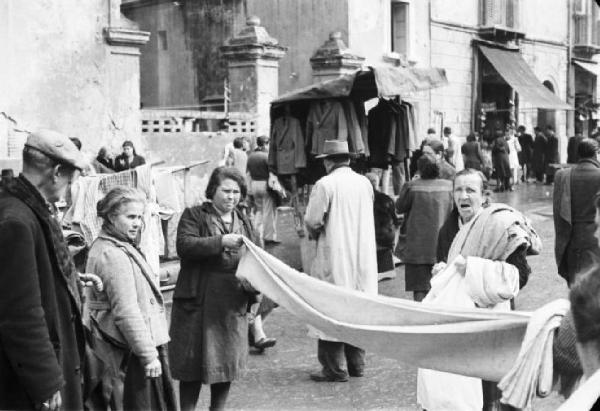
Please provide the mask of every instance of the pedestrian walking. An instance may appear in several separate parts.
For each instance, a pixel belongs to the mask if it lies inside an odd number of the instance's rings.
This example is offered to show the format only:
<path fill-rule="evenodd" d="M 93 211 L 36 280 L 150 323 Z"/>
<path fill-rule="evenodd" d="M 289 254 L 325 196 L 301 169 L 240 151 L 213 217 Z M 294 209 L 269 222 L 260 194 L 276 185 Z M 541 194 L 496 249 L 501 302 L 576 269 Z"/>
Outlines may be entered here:
<path fill-rule="evenodd" d="M 257 301 L 255 291 L 245 282 L 240 281 L 235 274 L 241 256 L 240 248 L 243 243 L 243 235 L 254 241 L 254 231 L 250 222 L 237 206 L 247 193 L 245 178 L 236 168 L 218 167 L 211 174 L 206 190 L 207 202 L 184 210 L 178 227 L 177 238 L 177 252 L 181 259 L 181 268 L 174 293 L 170 332 L 171 342 L 169 353 L 173 378 L 178 379 L 181 411 L 195 410 L 202 384 L 209 384 L 211 392 L 210 409 L 222 409 L 225 405 L 232 381 L 240 377 L 246 366 L 248 350 L 248 307 Z"/>
<path fill-rule="evenodd" d="M 510 157 L 509 159 L 510 150 L 509 146 L 504 136 L 502 129 L 497 128 L 495 132 L 496 136 L 492 144 L 492 160 L 494 168 L 496 174 L 497 186 L 494 191 L 498 192 L 509 191 L 513 191 L 511 183 L 511 178 Z"/>
<path fill-rule="evenodd" d="M 429 144 L 423 147 L 423 154 L 429 154 L 433 155 L 436 159 L 438 165 L 439 171 L 439 177 L 447 180 L 452 181 L 456 173 L 456 169 L 445 159 L 444 148 L 443 143 L 440 141 L 434 140 L 429 142 Z"/>
<path fill-rule="evenodd" d="M 396 202 L 396 212 L 406 214 L 406 235 L 408 239 L 403 260 L 405 264 L 405 290 L 413 292 L 413 300 L 421 301 L 430 289 L 431 269 L 437 261 L 437 241 L 440 229 L 450 214 L 453 208 L 452 189 L 452 182 L 439 177 L 439 167 L 435 158 L 430 154 L 424 154 L 419 158 L 418 167 L 420 178 L 408 182 L 403 188 Z"/>
<path fill-rule="evenodd" d="M 242 175 L 245 176 L 247 171 L 247 164 L 248 156 L 244 148 L 245 140 L 241 137 L 236 137 L 233 142 L 233 150 L 231 150 L 230 154 L 232 162 L 231 166 L 237 168 Z"/>
<path fill-rule="evenodd" d="M 550 165 L 559 163 L 559 141 L 552 126 L 547 126 L 546 131 L 547 142 L 546 147 L 546 157 L 545 161 L 546 165 L 546 184 L 551 185 L 554 180 L 555 169 Z"/>
<path fill-rule="evenodd" d="M 536 181 L 541 183 L 544 182 L 544 173 L 546 172 L 547 162 L 547 148 L 546 148 L 548 141 L 547 137 L 545 136 L 540 127 L 535 127 L 534 132 L 535 136 L 533 146 L 533 153 L 532 162 L 533 168 L 535 175 Z"/>
<path fill-rule="evenodd" d="M 578 151 L 578 147 L 581 142 L 584 138 L 581 132 L 581 129 L 577 128 L 575 132 L 575 135 L 570 138 L 567 145 L 567 164 L 575 164 L 579 161 Z"/>
<path fill-rule="evenodd" d="M 257 145 L 257 149 L 248 156 L 247 165 L 247 170 L 250 192 L 254 200 L 255 210 L 253 214 L 253 225 L 257 231 L 259 242 L 262 246 L 266 243 L 279 243 L 277 236 L 277 212 L 275 204 L 275 200 L 268 187 L 269 173 L 268 157 L 269 147 L 269 139 L 265 136 L 259 136 L 256 141 Z"/>
<path fill-rule="evenodd" d="M 323 154 L 317 157 L 323 158 L 325 168 L 328 174 L 317 181 L 312 190 L 306 211 L 305 221 L 310 237 L 316 239 L 316 257 L 313 261 L 309 271 L 311 276 L 343 287 L 377 295 L 377 263 L 375 229 L 373 210 L 373 189 L 367 178 L 356 173 L 349 167 L 350 157 L 347 141 L 327 140 L 324 144 Z M 343 382 L 348 380 L 348 376 L 359 377 L 363 375 L 365 364 L 365 352 L 360 348 L 341 341 L 335 340 L 317 331 L 318 340 L 318 359 L 322 367 L 321 371 L 310 375 L 311 379 L 318 382 L 327 381 Z M 342 368 L 344 356 L 348 367 L 347 371 Z"/>
<path fill-rule="evenodd" d="M 575 167 L 559 170 L 556 174 L 553 197 L 553 207 L 555 238 L 555 256 L 559 274 L 571 285 L 575 281 L 576 275 L 592 265 L 600 256 L 600 249 L 594 237 L 596 229 L 594 200 L 596 195 L 600 190 L 600 163 L 598 159 L 599 144 L 593 139 L 584 139 L 578 146 L 578 155 L 579 161 Z"/>
<path fill-rule="evenodd" d="M 0 409 L 83 409 L 82 380 L 83 355 L 85 346 L 81 310 L 81 301 L 77 274 L 59 224 L 53 214 L 51 204 L 64 197 L 67 188 L 88 165 L 81 153 L 67 137 L 54 131 L 42 130 L 28 135 L 22 155 L 23 170 L 20 175 L 4 183 L 0 189 L 0 307 Z"/>
<path fill-rule="evenodd" d="M 520 125 L 517 129 L 517 134 L 520 147 L 521 145 L 521 150 L 519 158 L 519 162 L 521 166 L 522 170 L 521 182 L 527 182 L 529 177 L 532 177 L 534 174 L 532 168 L 533 146 L 533 138 L 530 134 L 526 133 L 526 126 Z"/>
<path fill-rule="evenodd" d="M 477 170 L 482 170 L 483 166 L 484 160 L 480 145 L 474 133 L 470 133 L 467 137 L 465 143 L 461 146 L 461 151 L 464 161 L 465 168 L 469 168 Z"/>
<path fill-rule="evenodd" d="M 507 134 L 506 141 L 510 151 L 509 156 L 509 160 L 512 178 L 512 184 L 519 184 L 518 171 L 519 173 L 519 160 L 521 151 L 521 147 L 516 136 L 515 136 L 512 129 L 508 129 Z"/>
<path fill-rule="evenodd" d="M 453 166 L 456 171 L 463 170 L 464 166 L 461 150 L 461 140 L 457 136 L 453 135 L 450 127 L 444 127 L 444 137 L 447 138 L 448 144 L 447 151 L 447 159 L 449 163 Z"/>
<path fill-rule="evenodd" d="M 159 287 L 158 275 L 152 269 L 139 249 L 138 236 L 142 228 L 146 202 L 145 195 L 136 189 L 128 187 L 115 187 L 97 204 L 97 214 L 103 221 L 101 232 L 91 246 L 89 251 L 86 271 L 95 273 L 101 278 L 104 285 L 103 291 L 88 288 L 86 306 L 90 313 L 89 325 L 92 331 L 96 353 L 104 362 L 106 369 L 99 387 L 99 397 L 107 400 L 103 408 L 134 410 L 175 410 L 177 406 L 168 361 L 167 345 L 169 337 L 163 297 Z"/>

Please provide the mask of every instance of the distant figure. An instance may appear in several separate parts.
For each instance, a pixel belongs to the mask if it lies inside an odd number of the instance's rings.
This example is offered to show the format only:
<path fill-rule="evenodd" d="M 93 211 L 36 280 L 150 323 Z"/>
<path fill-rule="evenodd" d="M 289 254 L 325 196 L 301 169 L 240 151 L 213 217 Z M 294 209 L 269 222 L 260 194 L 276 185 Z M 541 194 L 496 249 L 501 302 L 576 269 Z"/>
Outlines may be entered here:
<path fill-rule="evenodd" d="M 533 138 L 530 134 L 526 133 L 526 128 L 522 125 L 517 128 L 517 134 L 519 143 L 521 147 L 521 152 L 519 158 L 519 162 L 522 169 L 522 173 L 521 182 L 527 182 L 528 178 L 533 175 L 532 165 L 533 149 Z"/>
<path fill-rule="evenodd" d="M 406 213 L 406 236 L 411 240 L 407 242 L 404 260 L 405 264 L 406 291 L 412 291 L 414 301 L 421 301 L 430 289 L 431 269 L 437 261 L 437 240 L 440 229 L 450 214 L 453 208 L 452 182 L 439 177 L 439 166 L 435 157 L 427 153 L 422 155 L 418 162 L 420 178 L 408 182 L 403 188 L 396 202 L 396 213 Z"/>
<path fill-rule="evenodd" d="M 236 137 L 233 142 L 233 149 L 230 153 L 230 158 L 232 158 L 233 162 L 232 166 L 238 169 L 242 175 L 246 176 L 248 156 L 244 150 L 244 139 L 241 137 Z"/>
<path fill-rule="evenodd" d="M 511 183 L 511 174 L 509 154 L 510 154 L 510 149 L 505 139 L 503 130 L 500 128 L 496 128 L 495 133 L 495 138 L 492 144 L 492 161 L 496 173 L 497 185 L 495 192 L 502 192 L 506 190 L 513 191 Z"/>
<path fill-rule="evenodd" d="M 450 127 L 444 127 L 444 137 L 446 137 L 448 141 L 447 154 L 447 160 L 455 169 L 457 171 L 464 169 L 463 159 L 462 157 L 460 140 L 457 136 L 453 135 Z"/>
<path fill-rule="evenodd" d="M 474 133 L 470 133 L 466 138 L 467 142 L 463 144 L 461 148 L 461 152 L 463 156 L 465 168 L 469 168 L 482 171 L 483 165 L 483 156 L 480 145 Z"/>
<path fill-rule="evenodd" d="M 519 184 L 518 174 L 519 168 L 519 159 L 521 151 L 521 147 L 517 138 L 514 133 L 514 129 L 511 128 L 507 130 L 506 137 L 506 141 L 509 147 L 510 152 L 509 155 L 509 162 L 511 171 L 512 179 L 512 184 Z"/>
<path fill-rule="evenodd" d="M 438 140 L 433 140 L 427 145 L 423 147 L 423 154 L 427 153 L 432 154 L 436 158 L 439 169 L 439 178 L 448 180 L 453 181 L 454 177 L 456 174 L 456 169 L 450 164 L 446 160 L 444 156 L 444 147 L 442 142 Z"/>
<path fill-rule="evenodd" d="M 258 234 L 260 244 L 262 247 L 266 243 L 279 243 L 277 236 L 277 216 L 275 204 L 275 200 L 269 192 L 267 184 L 269 177 L 268 152 L 269 152 L 269 139 L 265 136 L 260 136 L 256 138 L 257 146 L 256 150 L 248 155 L 247 166 L 247 173 L 249 177 L 249 190 L 253 197 L 256 207 L 253 222 Z"/>
<path fill-rule="evenodd" d="M 570 138 L 568 142 L 567 149 L 567 163 L 572 164 L 577 163 L 579 159 L 578 152 L 578 147 L 581 142 L 585 139 L 582 134 L 581 129 L 576 129 L 575 135 Z"/>
<path fill-rule="evenodd" d="M 533 151 L 532 164 L 535 175 L 536 181 L 540 183 L 544 181 L 544 175 L 548 163 L 547 160 L 546 155 L 548 140 L 542 131 L 541 127 L 535 127 L 534 132 L 535 136 L 533 146 Z"/>
<path fill-rule="evenodd" d="M 114 169 L 118 172 L 130 169 L 137 167 L 146 163 L 145 159 L 141 156 L 136 153 L 135 148 L 132 142 L 127 139 L 122 145 L 123 153 L 116 157 L 114 165 Z"/>
<path fill-rule="evenodd" d="M 553 183 L 554 179 L 554 168 L 550 168 L 550 164 L 555 164 L 559 163 L 559 143 L 558 138 L 555 134 L 554 128 L 551 126 L 547 126 L 546 131 L 547 140 L 546 149 L 546 171 L 546 184 L 549 185 Z"/>
<path fill-rule="evenodd" d="M 600 163 L 598 159 L 599 144 L 593 139 L 583 139 L 578 146 L 578 153 L 579 161 L 575 167 L 562 169 L 557 172 L 553 198 L 555 238 L 555 255 L 559 274 L 571 285 L 574 281 L 576 275 L 592 265 L 594 261 L 600 257 L 600 249 L 594 236 L 596 228 L 595 220 L 596 212 L 594 201 L 596 194 L 600 189 Z"/>
<path fill-rule="evenodd" d="M 98 173 L 114 173 L 114 163 L 112 159 L 109 155 L 106 147 L 101 147 L 96 158 L 93 163 L 93 165 Z"/>

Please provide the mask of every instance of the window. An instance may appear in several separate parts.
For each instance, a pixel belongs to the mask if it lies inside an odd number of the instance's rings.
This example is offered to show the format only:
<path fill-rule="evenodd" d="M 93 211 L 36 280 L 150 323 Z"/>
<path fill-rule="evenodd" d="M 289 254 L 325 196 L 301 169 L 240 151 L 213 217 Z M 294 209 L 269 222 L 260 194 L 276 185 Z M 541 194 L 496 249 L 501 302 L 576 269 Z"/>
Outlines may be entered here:
<path fill-rule="evenodd" d="M 577 15 L 585 15 L 587 10 L 587 0 L 574 0 L 573 5 L 573 13 Z"/>
<path fill-rule="evenodd" d="M 483 26 L 487 27 L 498 26 L 506 27 L 515 29 L 519 29 L 519 0 L 483 0 Z"/>
<path fill-rule="evenodd" d="M 407 3 L 395 1 L 391 3 L 391 13 L 392 49 L 391 51 L 399 54 L 406 55 L 408 54 L 408 10 L 409 4 Z"/>
<path fill-rule="evenodd" d="M 158 46 L 159 50 L 166 50 L 168 49 L 167 36 L 167 32 L 164 30 L 159 30 L 157 34 L 159 35 L 157 36 L 158 42 Z"/>

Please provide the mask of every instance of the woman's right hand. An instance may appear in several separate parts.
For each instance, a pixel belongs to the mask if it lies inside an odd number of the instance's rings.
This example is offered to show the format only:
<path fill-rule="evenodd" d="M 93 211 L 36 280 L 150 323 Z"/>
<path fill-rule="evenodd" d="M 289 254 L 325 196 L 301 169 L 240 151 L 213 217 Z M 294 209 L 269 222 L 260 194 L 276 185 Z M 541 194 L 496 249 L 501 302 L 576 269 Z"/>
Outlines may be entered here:
<path fill-rule="evenodd" d="M 236 249 L 242 246 L 243 242 L 243 236 L 238 234 L 225 234 L 222 238 L 222 246 L 226 248 L 235 249 Z"/>
<path fill-rule="evenodd" d="M 160 362 L 159 359 L 154 359 L 154 360 L 145 366 L 145 376 L 148 378 L 155 378 L 161 376 L 162 372 L 162 367 Z"/>

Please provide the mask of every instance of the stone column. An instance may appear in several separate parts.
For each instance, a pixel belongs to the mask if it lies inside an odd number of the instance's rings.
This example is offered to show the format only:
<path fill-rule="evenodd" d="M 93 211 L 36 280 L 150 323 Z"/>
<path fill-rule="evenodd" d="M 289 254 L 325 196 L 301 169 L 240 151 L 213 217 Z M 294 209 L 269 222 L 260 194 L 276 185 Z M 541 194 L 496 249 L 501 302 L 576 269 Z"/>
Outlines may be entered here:
<path fill-rule="evenodd" d="M 260 25 L 260 21 L 258 17 L 253 16 L 247 19 L 246 26 L 238 35 L 228 40 L 226 45 L 221 47 L 222 54 L 228 63 L 228 76 L 230 93 L 230 111 L 255 114 L 257 135 L 269 135 L 270 127 L 270 104 L 272 100 L 278 97 L 278 77 L 279 61 L 285 54 L 287 48 L 279 45 L 277 40 L 269 36 L 265 28 Z"/>
<path fill-rule="evenodd" d="M 319 82 L 335 78 L 343 74 L 354 72 L 362 67 L 365 58 L 354 53 L 347 47 L 343 41 L 341 32 L 337 31 L 331 33 L 329 38 L 313 55 L 310 59 L 311 66 L 313 71 L 313 81 Z"/>
<path fill-rule="evenodd" d="M 109 0 L 109 11 L 107 24 L 103 31 L 105 40 L 108 46 L 106 66 L 108 84 L 107 107 L 107 131 L 102 144 L 108 146 L 117 151 L 124 140 L 132 140 L 140 152 L 145 152 L 145 142 L 141 138 L 140 85 L 140 47 L 146 44 L 151 36 L 149 32 L 139 30 L 138 25 L 123 16 L 120 9 L 121 0 Z"/>

